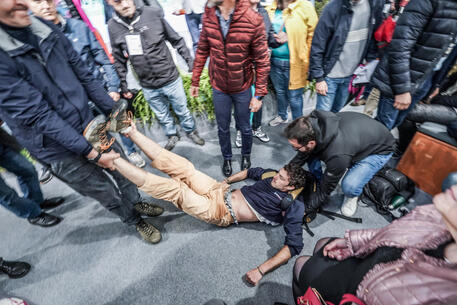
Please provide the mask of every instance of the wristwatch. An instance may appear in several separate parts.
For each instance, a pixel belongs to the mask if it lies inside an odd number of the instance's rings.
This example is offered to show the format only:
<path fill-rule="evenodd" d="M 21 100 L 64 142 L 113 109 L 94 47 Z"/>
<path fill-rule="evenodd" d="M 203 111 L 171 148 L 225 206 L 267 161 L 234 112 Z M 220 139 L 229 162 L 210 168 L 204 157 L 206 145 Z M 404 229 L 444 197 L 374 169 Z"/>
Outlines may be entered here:
<path fill-rule="evenodd" d="M 256 96 L 254 97 L 260 101 L 262 101 L 262 100 L 264 96 Z"/>
<path fill-rule="evenodd" d="M 102 154 L 98 152 L 97 156 L 94 158 L 88 158 L 88 161 L 94 164 L 97 164 L 100 159 L 102 155 Z"/>

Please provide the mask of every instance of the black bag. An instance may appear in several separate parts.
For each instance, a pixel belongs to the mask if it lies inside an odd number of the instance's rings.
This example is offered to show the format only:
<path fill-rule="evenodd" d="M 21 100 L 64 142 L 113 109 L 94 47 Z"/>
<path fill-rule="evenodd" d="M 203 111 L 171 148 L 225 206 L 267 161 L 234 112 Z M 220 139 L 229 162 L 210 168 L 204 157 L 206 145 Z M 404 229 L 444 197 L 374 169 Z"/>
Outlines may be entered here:
<path fill-rule="evenodd" d="M 365 185 L 360 200 L 368 205 L 372 204 L 376 206 L 377 212 L 383 215 L 391 215 L 392 206 L 391 205 L 392 199 L 397 195 L 401 195 L 406 201 L 413 196 L 415 191 L 415 185 L 413 181 L 401 172 L 393 168 L 384 167 Z"/>

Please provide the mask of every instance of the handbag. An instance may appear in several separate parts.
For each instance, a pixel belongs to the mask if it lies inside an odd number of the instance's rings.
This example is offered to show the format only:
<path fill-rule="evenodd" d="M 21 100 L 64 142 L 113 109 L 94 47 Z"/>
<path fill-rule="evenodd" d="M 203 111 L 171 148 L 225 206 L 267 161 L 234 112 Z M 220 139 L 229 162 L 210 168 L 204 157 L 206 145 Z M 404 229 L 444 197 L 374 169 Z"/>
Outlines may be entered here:
<path fill-rule="evenodd" d="M 375 40 L 379 42 L 378 47 L 381 48 L 386 47 L 392 40 L 397 21 L 403 12 L 405 7 L 409 2 L 409 0 L 402 0 L 399 5 L 400 6 L 397 12 L 389 15 L 381 24 L 375 32 L 374 35 Z"/>
<path fill-rule="evenodd" d="M 314 288 L 310 287 L 309 286 L 306 292 L 303 296 L 297 298 L 297 305 L 335 305 L 332 303 L 324 300 L 320 293 Z M 354 303 L 358 305 L 365 305 L 365 303 L 361 300 L 355 296 L 351 294 L 344 294 L 341 301 L 340 301 L 339 305 L 343 305 L 349 303 Z"/>

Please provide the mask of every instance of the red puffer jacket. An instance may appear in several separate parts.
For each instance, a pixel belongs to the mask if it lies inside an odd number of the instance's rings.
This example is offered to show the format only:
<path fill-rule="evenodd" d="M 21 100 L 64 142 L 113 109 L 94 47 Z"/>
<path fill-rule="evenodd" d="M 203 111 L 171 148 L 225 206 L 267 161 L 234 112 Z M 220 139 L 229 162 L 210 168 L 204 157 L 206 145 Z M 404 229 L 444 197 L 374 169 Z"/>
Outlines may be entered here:
<path fill-rule="evenodd" d="M 201 73 L 208 57 L 210 55 L 209 74 L 213 88 L 226 93 L 238 93 L 244 91 L 250 87 L 254 80 L 254 61 L 255 63 L 256 79 L 255 83 L 256 89 L 255 96 L 263 96 L 267 94 L 267 80 L 270 68 L 268 49 L 264 24 L 262 16 L 250 8 L 248 0 L 237 0 L 229 30 L 224 40 L 215 7 L 211 8 L 206 7 L 205 13 L 203 19 L 203 24 L 193 69 L 192 85 L 198 87 Z"/>

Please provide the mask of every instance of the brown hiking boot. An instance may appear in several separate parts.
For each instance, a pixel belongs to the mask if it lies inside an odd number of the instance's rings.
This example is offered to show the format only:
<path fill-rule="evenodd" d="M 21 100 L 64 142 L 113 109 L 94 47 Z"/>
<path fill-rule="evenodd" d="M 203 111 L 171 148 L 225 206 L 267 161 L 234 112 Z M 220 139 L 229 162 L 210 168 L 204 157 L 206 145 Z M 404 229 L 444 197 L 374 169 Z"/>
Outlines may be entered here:
<path fill-rule="evenodd" d="M 112 132 L 125 133 L 130 132 L 133 119 L 133 115 L 131 111 L 127 111 L 128 104 L 126 100 L 121 99 L 117 102 L 115 106 L 112 110 L 110 115 L 109 122 L 110 122 L 108 131 Z"/>
<path fill-rule="evenodd" d="M 98 115 L 88 124 L 83 133 L 83 135 L 89 143 L 91 143 L 94 149 L 101 153 L 108 150 L 114 142 L 115 140 L 114 138 L 108 139 L 107 134 L 107 129 L 110 123 L 105 121 L 105 117 L 102 115 Z"/>
<path fill-rule="evenodd" d="M 159 243 L 161 239 L 161 235 L 160 231 L 151 224 L 143 220 L 140 220 L 136 226 L 136 229 L 145 241 L 146 241 L 153 244 Z"/>
<path fill-rule="evenodd" d="M 139 202 L 134 205 L 135 210 L 136 210 L 140 213 L 147 216 L 153 217 L 161 215 L 164 211 L 165 210 L 161 207 L 157 205 L 151 203 L 143 202 Z"/>

